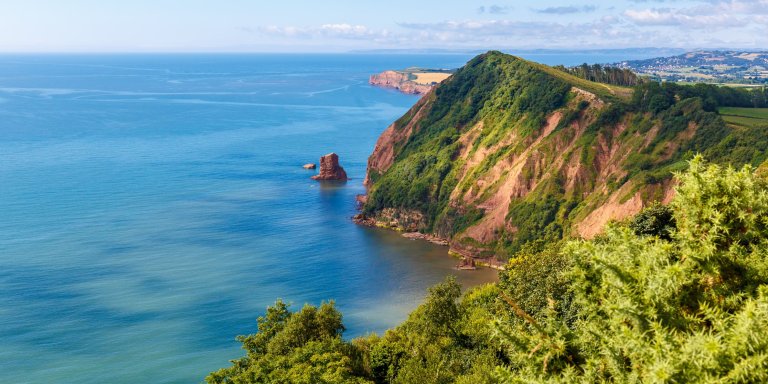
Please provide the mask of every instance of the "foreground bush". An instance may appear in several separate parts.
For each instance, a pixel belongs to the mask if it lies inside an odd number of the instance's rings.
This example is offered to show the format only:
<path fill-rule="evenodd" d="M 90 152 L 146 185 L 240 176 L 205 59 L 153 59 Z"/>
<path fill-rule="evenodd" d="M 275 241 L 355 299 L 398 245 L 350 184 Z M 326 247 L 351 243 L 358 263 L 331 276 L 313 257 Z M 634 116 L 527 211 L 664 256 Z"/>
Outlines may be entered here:
<path fill-rule="evenodd" d="M 578 312 L 576 322 L 569 323 L 556 310 L 559 303 L 551 301 L 547 316 L 540 320 L 520 314 L 526 321 L 516 322 L 497 321 L 497 330 L 509 353 L 510 363 L 497 370 L 497 378 L 504 382 L 585 382 L 755 383 L 768 381 L 768 197 L 765 181 L 755 176 L 749 167 L 739 170 L 706 165 L 698 158 L 691 162 L 689 171 L 678 176 L 680 184 L 671 207 L 678 227 L 667 242 L 660 237 L 638 236 L 629 228 L 611 227 L 600 241 L 570 242 L 562 253 L 576 264 L 567 274 Z"/>

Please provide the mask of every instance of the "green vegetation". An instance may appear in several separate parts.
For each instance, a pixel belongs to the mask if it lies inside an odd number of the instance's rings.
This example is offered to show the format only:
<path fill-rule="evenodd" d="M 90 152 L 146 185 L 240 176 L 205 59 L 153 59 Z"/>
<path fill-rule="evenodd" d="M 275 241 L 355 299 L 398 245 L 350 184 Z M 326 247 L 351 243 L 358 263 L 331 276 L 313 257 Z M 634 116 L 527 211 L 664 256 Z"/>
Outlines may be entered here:
<path fill-rule="evenodd" d="M 741 127 L 755 128 L 761 126 L 768 126 L 768 108 L 745 108 L 725 107 L 721 107 L 718 111 L 725 121 L 730 124 Z"/>
<path fill-rule="evenodd" d="M 671 205 L 678 228 L 668 241 L 655 237 L 638 236 L 625 227 L 610 227 L 600 240 L 571 242 L 563 250 L 562 255 L 574 261 L 574 266 L 563 274 L 568 278 L 577 314 L 574 322 L 554 310 L 561 303 L 554 301 L 541 320 L 527 319 L 523 322 L 498 322 L 501 337 L 511 356 L 509 364 L 498 370 L 501 381 L 525 383 L 538 382 L 713 382 L 742 383 L 765 382 L 768 376 L 768 259 L 768 184 L 754 175 L 750 166 L 740 170 L 705 165 L 698 157 L 691 164 L 690 171 L 681 176 L 677 196 Z"/>
<path fill-rule="evenodd" d="M 353 349 L 340 338 L 344 329 L 341 313 L 336 310 L 333 302 L 323 303 L 319 308 L 307 305 L 298 312 L 292 313 L 284 302 L 278 300 L 274 306 L 268 308 L 266 314 L 258 319 L 258 334 L 238 337 L 248 355 L 232 362 L 234 366 L 211 373 L 206 379 L 209 383 L 304 383 L 308 384 L 337 383 L 363 383 L 367 381 L 359 379 L 361 362 Z"/>
<path fill-rule="evenodd" d="M 341 316 L 330 303 L 293 313 L 280 301 L 258 320 L 258 333 L 240 338 L 247 355 L 206 378 L 209 383 L 532 383 L 657 382 L 666 383 L 756 383 L 768 380 L 768 181 L 749 164 L 740 170 L 705 164 L 700 156 L 692 159 L 686 172 L 678 174 L 677 194 L 669 207 L 653 206 L 626 223 L 611 224 L 603 235 L 591 241 L 531 242 L 513 256 L 501 274 L 499 283 L 478 287 L 461 296 L 459 285 L 452 278 L 430 289 L 427 299 L 405 322 L 381 336 L 371 335 L 348 341 L 341 339 Z"/>
<path fill-rule="evenodd" d="M 657 202 L 652 205 L 644 209 L 633 218 L 629 223 L 629 228 L 633 231 L 635 235 L 642 236 L 656 236 L 666 240 L 670 240 L 676 228 L 676 224 L 672 209 Z"/>
<path fill-rule="evenodd" d="M 575 67 L 556 66 L 554 68 L 592 82 L 603 83 L 622 86 L 635 86 L 641 83 L 642 79 L 638 77 L 635 73 L 628 69 L 608 66 L 603 66 L 599 64 L 589 65 L 585 63 Z"/>

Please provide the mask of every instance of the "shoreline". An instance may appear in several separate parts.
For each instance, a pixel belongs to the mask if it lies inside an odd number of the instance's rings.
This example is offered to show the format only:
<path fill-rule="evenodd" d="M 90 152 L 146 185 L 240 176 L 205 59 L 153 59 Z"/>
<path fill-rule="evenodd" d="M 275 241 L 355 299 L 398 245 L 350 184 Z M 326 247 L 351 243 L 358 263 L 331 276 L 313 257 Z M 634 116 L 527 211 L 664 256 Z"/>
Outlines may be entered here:
<path fill-rule="evenodd" d="M 359 213 L 351 218 L 354 223 L 364 227 L 385 229 L 399 233 L 403 237 L 412 240 L 426 241 L 441 246 L 448 247 L 448 256 L 462 260 L 455 268 L 461 270 L 467 270 L 478 269 L 475 267 L 482 267 L 502 271 L 506 270 L 504 264 L 495 257 L 484 258 L 476 257 L 467 251 L 453 246 L 449 240 L 432 234 L 427 234 L 415 231 L 408 231 L 404 228 L 393 225 L 389 223 L 382 222 Z M 358 203 L 364 198 L 358 196 Z"/>

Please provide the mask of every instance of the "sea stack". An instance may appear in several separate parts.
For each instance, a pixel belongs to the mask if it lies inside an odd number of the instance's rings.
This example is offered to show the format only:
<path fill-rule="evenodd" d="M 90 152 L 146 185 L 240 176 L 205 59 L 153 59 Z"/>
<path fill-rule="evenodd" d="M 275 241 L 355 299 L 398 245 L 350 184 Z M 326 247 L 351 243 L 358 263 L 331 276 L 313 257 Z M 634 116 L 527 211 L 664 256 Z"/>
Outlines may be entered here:
<path fill-rule="evenodd" d="M 333 180 L 346 181 L 348 178 L 346 173 L 343 168 L 339 164 L 339 159 L 338 155 L 334 153 L 330 153 L 320 158 L 320 169 L 319 174 L 312 177 L 315 180 Z"/>

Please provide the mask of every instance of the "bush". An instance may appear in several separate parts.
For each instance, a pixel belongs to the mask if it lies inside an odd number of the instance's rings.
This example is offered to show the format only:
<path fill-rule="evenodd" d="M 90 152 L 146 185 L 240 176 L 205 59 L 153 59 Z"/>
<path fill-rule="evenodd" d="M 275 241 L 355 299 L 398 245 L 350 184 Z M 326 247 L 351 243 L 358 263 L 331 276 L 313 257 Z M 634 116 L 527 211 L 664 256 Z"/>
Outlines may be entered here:
<path fill-rule="evenodd" d="M 527 383 L 532 382 L 713 382 L 754 383 L 768 381 L 768 285 L 768 183 L 757 177 L 749 167 L 739 170 L 705 165 L 699 156 L 691 162 L 689 171 L 678 175 L 680 182 L 672 208 L 678 228 L 670 242 L 647 236 L 637 236 L 630 228 L 612 227 L 598 241 L 571 241 L 562 252 L 575 263 L 568 275 L 572 280 L 577 319 L 572 325 L 558 312 L 549 310 L 543 319 L 527 319 L 522 322 L 497 322 L 497 328 L 508 349 L 511 363 L 497 370 L 498 379 L 503 382 Z"/>
<path fill-rule="evenodd" d="M 629 228 L 638 236 L 655 236 L 669 241 L 675 229 L 675 221 L 672 209 L 669 207 L 656 202 L 633 217 L 629 224 Z"/>

